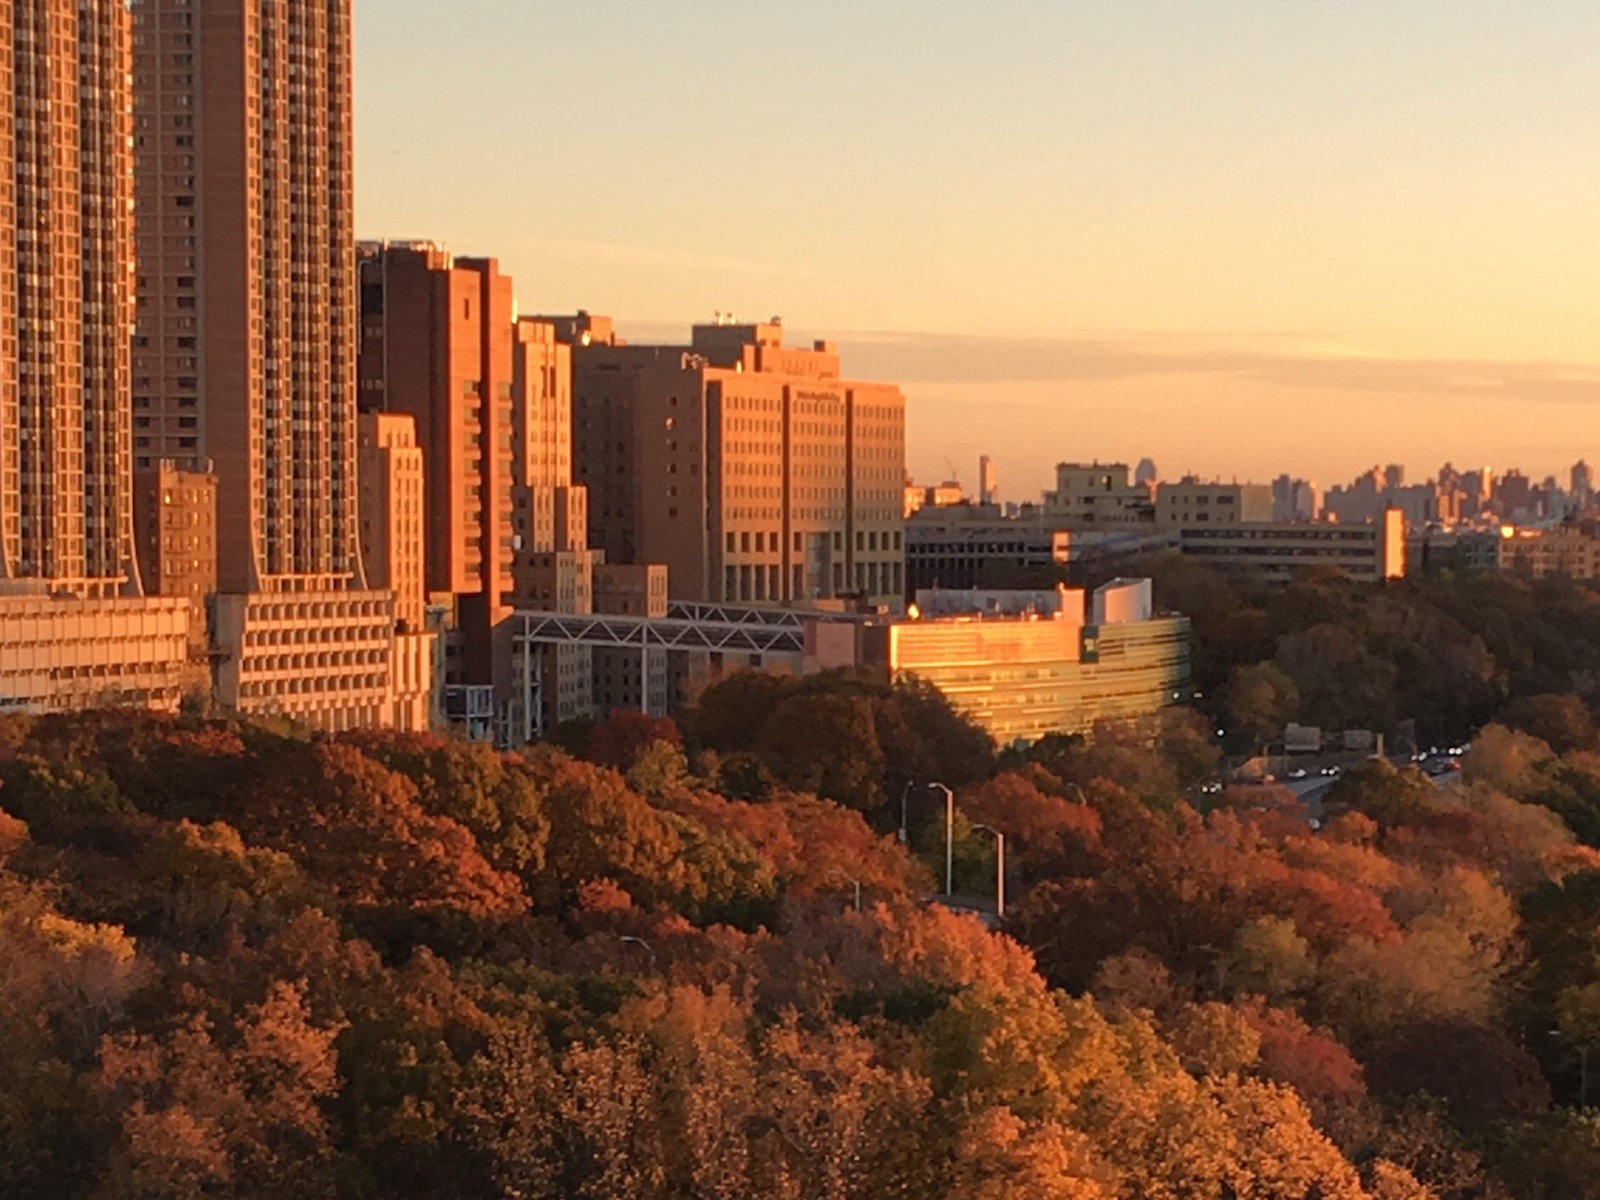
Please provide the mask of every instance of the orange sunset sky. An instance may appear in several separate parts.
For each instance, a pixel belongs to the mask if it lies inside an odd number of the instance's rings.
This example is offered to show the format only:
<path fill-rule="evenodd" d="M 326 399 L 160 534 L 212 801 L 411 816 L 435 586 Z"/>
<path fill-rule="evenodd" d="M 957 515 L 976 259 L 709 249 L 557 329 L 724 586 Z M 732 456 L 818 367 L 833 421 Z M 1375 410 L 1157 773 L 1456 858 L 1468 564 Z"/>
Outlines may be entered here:
<path fill-rule="evenodd" d="M 978 452 L 994 455 L 1006 499 L 1034 497 L 1059 459 L 1155 459 L 1164 473 L 1266 478 L 1283 470 L 1333 484 L 1376 462 L 1403 462 L 1418 480 L 1444 462 L 1562 473 L 1576 457 L 1600 458 L 1600 70 L 1600 5 L 1366 0 L 1319 5 L 1128 0 L 1116 4 L 903 2 L 530 4 L 523 0 L 358 0 L 359 227 L 362 237 L 427 237 L 505 261 L 524 309 L 606 311 L 636 340 L 676 335 L 718 310 L 757 320 L 781 313 L 794 338 L 836 337 L 851 375 L 899 381 L 911 401 L 909 467 L 924 482 L 956 472 L 971 486 Z"/>

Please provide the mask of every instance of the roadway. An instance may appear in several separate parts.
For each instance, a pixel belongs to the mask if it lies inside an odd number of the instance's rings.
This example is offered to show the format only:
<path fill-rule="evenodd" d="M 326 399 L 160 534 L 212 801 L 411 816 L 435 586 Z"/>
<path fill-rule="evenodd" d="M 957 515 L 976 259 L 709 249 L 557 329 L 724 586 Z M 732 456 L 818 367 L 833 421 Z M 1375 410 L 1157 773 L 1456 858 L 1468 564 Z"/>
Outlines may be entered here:
<path fill-rule="evenodd" d="M 1341 776 L 1327 776 L 1319 774 L 1296 780 L 1280 780 L 1278 785 L 1290 791 L 1305 806 L 1310 817 L 1319 821 L 1323 818 L 1322 806 L 1327 793 L 1339 780 Z M 1460 782 L 1461 773 L 1459 769 L 1440 774 L 1426 776 L 1440 789 L 1448 788 Z M 1407 762 L 1400 762 L 1397 766 L 1414 765 Z"/>

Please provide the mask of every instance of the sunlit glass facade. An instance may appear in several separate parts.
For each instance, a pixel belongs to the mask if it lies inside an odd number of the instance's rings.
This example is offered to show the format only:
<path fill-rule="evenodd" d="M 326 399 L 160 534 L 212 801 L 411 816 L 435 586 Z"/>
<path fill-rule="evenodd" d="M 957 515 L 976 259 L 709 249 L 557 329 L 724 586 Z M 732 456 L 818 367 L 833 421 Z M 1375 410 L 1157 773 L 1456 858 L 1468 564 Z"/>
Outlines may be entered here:
<path fill-rule="evenodd" d="M 965 618 L 899 622 L 889 630 L 890 667 L 897 676 L 916 676 L 936 686 L 956 709 L 982 725 L 1001 746 L 1034 741 L 1048 734 L 1088 732 L 1098 720 L 1132 720 L 1187 701 L 1191 695 L 1190 624 L 1187 617 L 1158 617 L 1130 623 L 1087 625 L 1061 615 L 1026 618 Z"/>

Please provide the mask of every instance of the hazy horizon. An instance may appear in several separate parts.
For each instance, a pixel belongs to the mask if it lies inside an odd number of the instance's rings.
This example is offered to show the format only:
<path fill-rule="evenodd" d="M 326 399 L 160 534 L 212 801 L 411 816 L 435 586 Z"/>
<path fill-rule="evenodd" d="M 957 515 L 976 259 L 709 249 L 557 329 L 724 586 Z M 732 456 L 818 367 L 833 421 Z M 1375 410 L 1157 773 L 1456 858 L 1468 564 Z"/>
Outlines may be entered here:
<path fill-rule="evenodd" d="M 1598 448 L 1573 417 L 1600 394 L 1600 231 L 1588 200 L 1600 192 L 1600 77 L 1592 69 L 1600 11 L 1580 4 L 1353 3 L 1322 11 L 1253 6 L 1203 11 L 1169 0 L 1106 7 L 1019 3 L 981 11 L 945 3 L 652 5 L 621 0 L 596 15 L 567 6 L 468 0 L 446 8 L 416 0 L 357 0 L 358 226 L 363 237 L 425 237 L 504 261 L 526 310 L 607 312 L 637 339 L 733 310 L 746 320 L 782 313 L 794 336 L 839 340 L 849 375 L 901 383 L 910 401 L 909 469 L 931 483 L 955 465 L 970 487 L 980 451 L 994 456 L 1005 496 L 1022 500 L 1047 487 L 1057 460 L 1154 458 L 1164 473 L 1263 479 L 1284 470 L 1331 486 L 1377 463 L 1402 462 L 1420 480 L 1444 462 L 1557 475 Z"/>
<path fill-rule="evenodd" d="M 1537 482 L 1552 474 L 1565 488 L 1569 469 L 1585 453 L 1567 449 L 1558 429 L 1541 444 L 1536 428 L 1561 421 L 1600 386 L 1600 370 L 1572 365 L 1431 360 L 1336 358 L 1303 351 L 1290 336 L 1239 335 L 1202 340 L 1164 333 L 1120 338 L 1010 338 L 931 333 L 810 329 L 785 321 L 786 340 L 799 346 L 821 337 L 838 341 L 847 377 L 898 381 L 912 403 L 907 465 L 917 483 L 932 485 L 953 475 L 973 492 L 978 454 L 994 458 L 1003 500 L 1028 501 L 1054 485 L 1054 465 L 1063 461 L 1156 462 L 1164 479 L 1185 475 L 1266 483 L 1281 473 L 1310 479 L 1323 489 L 1343 484 L 1375 466 L 1404 465 L 1407 483 L 1426 481 L 1447 461 L 1461 471 L 1520 469 Z M 1511 441 L 1494 425 L 1464 431 L 1451 407 L 1509 406 L 1535 416 L 1525 438 Z M 690 325 L 709 315 L 677 321 L 616 318 L 619 337 L 640 341 L 687 342 Z M 985 444 L 988 416 L 998 407 L 1022 429 L 1050 431 L 1019 451 L 1004 437 Z M 1340 428 L 1369 419 L 1370 445 L 1332 456 L 1323 444 Z M 1269 408 L 1267 422 L 1286 420 L 1273 406 L 1287 404 L 1294 398 L 1296 432 L 1266 428 L 1251 436 L 1252 399 Z M 1207 447 L 1194 436 L 1207 423 L 1231 418 L 1232 443 Z M 1193 408 L 1195 389 L 1223 376 L 1231 382 L 1210 411 Z M 1305 469 L 1312 458 L 1327 465 L 1332 474 Z M 766 320 L 772 315 L 736 314 L 740 321 Z M 1411 401 L 1410 411 L 1395 411 L 1398 400 Z"/>

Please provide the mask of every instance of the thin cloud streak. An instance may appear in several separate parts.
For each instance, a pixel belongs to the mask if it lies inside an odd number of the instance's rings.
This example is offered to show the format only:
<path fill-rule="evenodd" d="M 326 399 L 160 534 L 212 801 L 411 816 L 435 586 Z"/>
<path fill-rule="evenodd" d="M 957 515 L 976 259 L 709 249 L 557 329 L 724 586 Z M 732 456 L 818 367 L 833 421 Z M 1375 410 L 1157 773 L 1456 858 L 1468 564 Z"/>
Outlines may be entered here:
<path fill-rule="evenodd" d="M 1600 366 L 1590 364 L 1397 358 L 1220 346 L 1199 349 L 1148 336 L 1123 339 L 1084 337 L 1033 339 L 914 333 L 869 332 L 839 336 L 851 376 L 888 379 L 899 383 L 1034 384 L 1121 381 L 1162 376 L 1228 376 L 1259 381 L 1286 388 L 1551 402 L 1600 405 Z"/>

